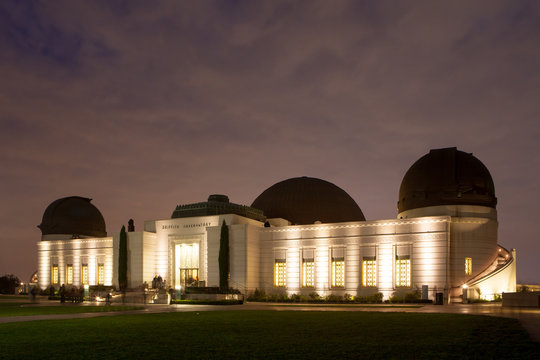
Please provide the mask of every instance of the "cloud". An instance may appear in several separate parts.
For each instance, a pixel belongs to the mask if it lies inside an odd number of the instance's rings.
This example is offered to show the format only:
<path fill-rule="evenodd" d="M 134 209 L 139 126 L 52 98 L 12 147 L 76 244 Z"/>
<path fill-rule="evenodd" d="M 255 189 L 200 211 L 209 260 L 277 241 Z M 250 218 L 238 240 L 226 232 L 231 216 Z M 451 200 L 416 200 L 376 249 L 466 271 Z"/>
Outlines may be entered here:
<path fill-rule="evenodd" d="M 522 196 L 520 188 L 533 193 L 539 179 L 537 154 L 538 120 L 540 7 L 536 1 L 500 1 L 475 2 L 315 1 L 234 2 L 226 1 L 179 2 L 175 1 L 3 2 L 0 6 L 0 172 L 4 184 L 0 194 L 8 206 L 0 214 L 3 224 L 11 224 L 0 241 L 3 247 L 16 238 L 18 251 L 33 254 L 39 234 L 35 228 L 45 207 L 56 198 L 71 195 L 91 196 L 104 214 L 110 231 L 115 231 L 129 216 L 141 221 L 170 215 L 175 204 L 200 201 L 213 192 L 228 193 L 232 201 L 248 204 L 266 187 L 286 178 L 305 175 L 324 178 L 347 190 L 360 204 L 368 219 L 393 218 L 400 180 L 410 165 L 431 148 L 453 146 L 476 154 L 492 171 L 501 205 L 501 239 L 526 251 L 534 245 L 522 235 L 536 206 L 530 196 Z M 20 266 L 6 261 L 7 266 L 24 269 L 36 266 L 31 259 Z M 512 216 L 507 209 L 519 209 L 520 216 Z"/>

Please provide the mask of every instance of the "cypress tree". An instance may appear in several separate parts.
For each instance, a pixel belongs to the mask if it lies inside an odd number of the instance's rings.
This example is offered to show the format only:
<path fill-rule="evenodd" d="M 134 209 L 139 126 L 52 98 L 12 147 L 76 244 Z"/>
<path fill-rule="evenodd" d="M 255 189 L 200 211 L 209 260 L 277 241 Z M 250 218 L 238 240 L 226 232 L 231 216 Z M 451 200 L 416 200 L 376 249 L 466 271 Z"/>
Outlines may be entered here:
<path fill-rule="evenodd" d="M 119 243 L 119 248 L 118 271 L 118 278 L 119 286 L 120 290 L 124 291 L 127 287 L 127 234 L 124 226 L 122 226 L 120 234 Z"/>
<path fill-rule="evenodd" d="M 220 289 L 224 290 L 228 288 L 229 286 L 228 282 L 229 278 L 230 267 L 229 250 L 229 230 L 224 219 L 221 228 L 220 245 L 218 261 L 219 263 L 219 269 Z"/>

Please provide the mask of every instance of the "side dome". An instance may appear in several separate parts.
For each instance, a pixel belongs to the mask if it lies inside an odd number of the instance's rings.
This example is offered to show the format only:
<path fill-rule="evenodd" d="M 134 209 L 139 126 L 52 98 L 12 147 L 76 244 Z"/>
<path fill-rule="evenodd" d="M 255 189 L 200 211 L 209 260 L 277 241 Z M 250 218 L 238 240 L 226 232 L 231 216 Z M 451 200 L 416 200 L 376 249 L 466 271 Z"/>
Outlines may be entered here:
<path fill-rule="evenodd" d="M 41 229 L 42 235 L 58 234 L 81 235 L 95 237 L 103 237 L 107 235 L 104 218 L 98 209 L 91 203 L 91 199 L 77 196 L 72 196 L 56 200 L 50 204 L 44 212 L 41 224 L 37 227 Z"/>
<path fill-rule="evenodd" d="M 398 204 L 398 213 L 417 208 L 444 205 L 475 205 L 496 208 L 497 200 L 495 196 L 495 190 L 493 181 L 489 171 L 483 163 L 471 154 L 453 148 L 448 148 L 431 150 L 412 165 L 405 175 L 400 186 Z"/>
<path fill-rule="evenodd" d="M 324 223 L 331 223 L 355 221 L 366 221 L 360 208 L 352 198 L 343 190 L 334 184 L 320 179 L 308 177 L 298 177 L 285 180 L 275 184 L 267 189 L 254 200 L 251 207 L 262 210 L 267 218 L 284 218 L 297 225 L 313 224 L 317 221 Z"/>

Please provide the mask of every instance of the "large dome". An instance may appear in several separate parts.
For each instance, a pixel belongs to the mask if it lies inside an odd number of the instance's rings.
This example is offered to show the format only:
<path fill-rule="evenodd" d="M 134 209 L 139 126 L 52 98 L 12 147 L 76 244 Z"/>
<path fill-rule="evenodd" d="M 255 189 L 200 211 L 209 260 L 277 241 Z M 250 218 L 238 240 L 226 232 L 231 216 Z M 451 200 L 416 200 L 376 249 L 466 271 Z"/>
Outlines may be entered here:
<path fill-rule="evenodd" d="M 106 236 L 106 230 L 104 218 L 100 212 L 94 205 L 90 203 L 91 199 L 77 196 L 72 196 L 56 200 L 50 204 L 44 212 L 41 224 L 37 226 L 42 230 L 42 235 L 57 234 L 79 235 L 95 237 L 102 237 Z"/>
<path fill-rule="evenodd" d="M 262 210 L 267 218 L 283 218 L 288 220 L 293 224 L 299 225 L 312 224 L 317 221 L 324 223 L 330 223 L 354 221 L 365 221 L 365 217 L 357 204 L 346 192 L 334 184 L 320 179 L 307 177 L 298 177 L 282 181 L 273 185 L 256 198 L 251 207 Z"/>
<path fill-rule="evenodd" d="M 455 148 L 433 149 L 413 164 L 405 175 L 400 186 L 398 204 L 398 212 L 425 207 L 443 205 L 478 205 L 496 208 L 497 201 L 492 177 L 484 164 L 471 154 L 460 151 Z"/>

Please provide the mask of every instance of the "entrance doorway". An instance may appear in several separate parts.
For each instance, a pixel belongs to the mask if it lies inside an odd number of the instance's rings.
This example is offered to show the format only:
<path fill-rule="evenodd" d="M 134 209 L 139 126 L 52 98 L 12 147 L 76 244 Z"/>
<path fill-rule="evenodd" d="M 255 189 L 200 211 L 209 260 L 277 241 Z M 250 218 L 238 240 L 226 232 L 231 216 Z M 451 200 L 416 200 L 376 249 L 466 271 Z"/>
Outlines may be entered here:
<path fill-rule="evenodd" d="M 188 287 L 198 286 L 199 280 L 199 243 L 184 243 L 175 245 L 175 289 L 184 289 Z"/>

